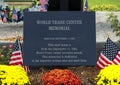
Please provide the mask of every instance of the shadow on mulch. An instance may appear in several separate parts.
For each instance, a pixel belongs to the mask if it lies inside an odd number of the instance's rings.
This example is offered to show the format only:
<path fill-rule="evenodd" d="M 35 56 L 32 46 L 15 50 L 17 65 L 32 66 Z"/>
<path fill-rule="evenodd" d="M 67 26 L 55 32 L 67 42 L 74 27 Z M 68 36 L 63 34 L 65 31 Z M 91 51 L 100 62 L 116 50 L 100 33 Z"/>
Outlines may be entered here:
<path fill-rule="evenodd" d="M 30 69 L 30 73 L 28 73 L 28 75 L 30 79 L 32 85 L 43 85 L 41 79 L 42 75 L 47 72 L 54 69 L 68 69 L 72 71 L 74 73 L 81 79 L 82 85 L 96 85 L 96 83 L 95 79 L 99 72 L 99 71 L 96 67 L 84 66 L 80 66 L 78 67 L 31 67 Z"/>

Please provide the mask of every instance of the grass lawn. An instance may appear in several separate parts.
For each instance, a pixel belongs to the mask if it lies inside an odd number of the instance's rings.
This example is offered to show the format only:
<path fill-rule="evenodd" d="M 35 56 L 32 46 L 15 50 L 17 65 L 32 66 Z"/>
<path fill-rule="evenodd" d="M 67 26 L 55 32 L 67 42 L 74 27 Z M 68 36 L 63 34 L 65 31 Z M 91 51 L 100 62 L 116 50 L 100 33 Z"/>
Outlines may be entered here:
<path fill-rule="evenodd" d="M 23 6 L 15 5 L 17 6 L 14 6 L 16 9 L 19 8 L 23 9 L 26 8 L 30 7 L 25 5 Z M 13 6 L 14 5 L 9 5 L 10 8 L 13 8 Z"/>
<path fill-rule="evenodd" d="M 88 0 L 88 3 L 90 8 L 95 5 L 104 4 L 111 4 L 116 5 L 119 9 L 120 7 L 120 0 Z M 87 0 L 83 0 L 85 1 Z"/>

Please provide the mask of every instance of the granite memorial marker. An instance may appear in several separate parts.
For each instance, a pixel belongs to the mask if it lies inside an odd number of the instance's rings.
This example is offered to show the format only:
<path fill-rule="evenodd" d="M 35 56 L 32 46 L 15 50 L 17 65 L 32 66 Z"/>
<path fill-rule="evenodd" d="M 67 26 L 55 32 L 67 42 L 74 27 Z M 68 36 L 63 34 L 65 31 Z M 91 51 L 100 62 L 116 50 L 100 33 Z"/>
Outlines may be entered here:
<path fill-rule="evenodd" d="M 72 12 L 68 11 L 58 11 L 54 12 L 47 12 L 43 13 L 35 12 L 27 12 L 25 13 L 24 22 L 24 50 L 23 48 L 24 56 L 24 64 L 30 66 L 30 65 L 45 66 L 70 66 L 89 65 L 95 65 L 96 63 L 96 39 L 95 34 L 96 36 L 95 25 L 95 13 L 93 12 L 82 12 L 76 11 Z"/>

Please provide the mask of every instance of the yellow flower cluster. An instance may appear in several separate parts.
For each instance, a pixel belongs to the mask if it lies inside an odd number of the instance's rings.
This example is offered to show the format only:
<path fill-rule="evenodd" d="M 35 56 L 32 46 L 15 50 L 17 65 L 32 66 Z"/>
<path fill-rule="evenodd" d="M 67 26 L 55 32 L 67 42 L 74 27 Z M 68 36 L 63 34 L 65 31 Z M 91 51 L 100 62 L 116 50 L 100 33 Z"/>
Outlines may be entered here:
<path fill-rule="evenodd" d="M 27 76 L 27 74 L 21 66 L 12 66 L 0 65 L 0 85 L 30 85 L 30 82 Z"/>
<path fill-rule="evenodd" d="M 108 4 L 102 4 L 100 5 L 96 5 L 90 8 L 91 11 L 119 11 L 120 10 L 116 5 Z"/>
<path fill-rule="evenodd" d="M 100 71 L 100 72 L 96 79 L 97 81 L 97 85 L 120 85 L 120 65 L 111 65 L 107 67 Z"/>

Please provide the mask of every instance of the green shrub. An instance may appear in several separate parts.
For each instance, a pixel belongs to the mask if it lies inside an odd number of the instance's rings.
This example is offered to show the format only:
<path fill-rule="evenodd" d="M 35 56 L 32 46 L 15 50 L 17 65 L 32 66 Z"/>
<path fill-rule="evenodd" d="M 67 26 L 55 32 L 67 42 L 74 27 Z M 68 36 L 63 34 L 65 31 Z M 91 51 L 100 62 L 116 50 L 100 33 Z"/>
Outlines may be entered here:
<path fill-rule="evenodd" d="M 90 11 L 119 11 L 120 10 L 117 6 L 110 4 L 104 4 L 100 5 L 96 5 L 90 8 Z"/>
<path fill-rule="evenodd" d="M 9 46 L 1 46 L 0 49 L 0 64 L 8 65 L 9 64 L 10 56 L 11 58 L 12 48 L 14 46 L 11 45 Z"/>
<path fill-rule="evenodd" d="M 113 30 L 113 31 L 116 35 L 116 36 L 120 38 L 120 19 L 119 21 L 118 16 L 112 13 L 111 13 L 107 15 L 107 22 L 110 23 L 111 27 Z M 118 41 L 120 44 L 120 39 Z"/>

